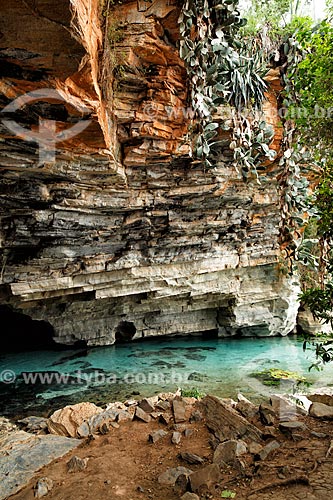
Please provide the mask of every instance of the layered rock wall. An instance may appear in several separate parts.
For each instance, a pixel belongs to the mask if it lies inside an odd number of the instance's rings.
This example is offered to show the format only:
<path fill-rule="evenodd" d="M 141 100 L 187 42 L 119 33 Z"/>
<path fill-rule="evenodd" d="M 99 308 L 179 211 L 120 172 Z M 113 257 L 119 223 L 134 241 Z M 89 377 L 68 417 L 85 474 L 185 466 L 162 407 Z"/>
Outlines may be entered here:
<path fill-rule="evenodd" d="M 0 56 L 4 68 L 0 85 L 0 97 L 3 108 L 18 96 L 37 89 L 57 89 L 63 101 L 27 105 L 15 114 L 15 119 L 27 128 L 38 129 L 38 115 L 56 122 L 59 130 L 68 128 L 84 115 L 90 124 L 80 135 L 57 144 L 56 163 L 40 161 L 37 144 L 21 140 L 1 124 L 0 160 L 1 248 L 1 302 L 36 319 L 47 320 L 54 327 L 56 341 L 69 344 L 81 339 L 92 345 L 112 344 L 115 339 L 201 332 L 214 332 L 220 335 L 285 335 L 293 329 L 297 310 L 297 289 L 281 271 L 279 240 L 280 213 L 279 208 L 278 162 L 267 165 L 263 184 L 245 183 L 236 176 L 227 135 L 216 165 L 208 171 L 198 162 L 190 160 L 188 135 L 191 125 L 186 70 L 177 50 L 179 3 L 172 0 L 126 1 L 107 12 L 107 4 L 89 0 L 27 0 L 20 2 L 3 0 L 1 25 Z M 265 108 L 267 113 L 278 104 L 272 90 Z M 281 130 L 276 126 L 275 150 L 280 148 Z M 269 75 L 278 88 L 278 73 Z"/>

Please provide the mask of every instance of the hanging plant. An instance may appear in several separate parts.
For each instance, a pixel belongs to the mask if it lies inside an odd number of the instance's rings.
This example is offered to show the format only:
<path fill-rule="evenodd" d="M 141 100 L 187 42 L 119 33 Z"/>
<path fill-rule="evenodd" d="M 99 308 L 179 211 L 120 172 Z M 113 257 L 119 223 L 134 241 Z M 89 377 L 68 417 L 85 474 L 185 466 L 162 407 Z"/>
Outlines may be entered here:
<path fill-rule="evenodd" d="M 213 116 L 220 105 L 230 104 L 232 111 L 233 128 L 231 130 L 232 137 L 230 146 L 234 154 L 234 164 L 241 176 L 245 179 L 254 174 L 259 179 L 257 169 L 262 157 L 272 159 L 276 153 L 269 149 L 273 134 L 263 119 L 259 121 L 249 116 L 249 109 L 260 110 L 268 87 L 264 79 L 266 68 L 262 61 L 262 54 L 258 52 L 251 56 L 248 49 L 237 34 L 239 29 L 246 24 L 246 20 L 242 18 L 238 9 L 238 0 L 211 1 L 205 0 L 185 0 L 179 20 L 181 40 L 180 45 L 180 55 L 186 63 L 191 85 L 191 101 L 198 123 L 198 129 L 193 149 L 195 156 L 203 161 L 206 167 L 211 167 L 212 149 L 220 144 L 217 138 L 219 129 L 230 130 L 226 120 L 222 124 L 214 120 Z"/>

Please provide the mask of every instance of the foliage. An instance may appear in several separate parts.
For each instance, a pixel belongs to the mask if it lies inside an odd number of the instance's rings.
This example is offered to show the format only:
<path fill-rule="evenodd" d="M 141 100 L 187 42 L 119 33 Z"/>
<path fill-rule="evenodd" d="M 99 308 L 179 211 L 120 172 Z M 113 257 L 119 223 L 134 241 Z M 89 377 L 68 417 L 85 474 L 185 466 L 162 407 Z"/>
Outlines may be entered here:
<path fill-rule="evenodd" d="M 295 120 L 298 127 L 314 145 L 318 141 L 331 145 L 333 140 L 332 134 L 333 118 L 333 96 L 332 92 L 333 78 L 332 70 L 333 64 L 333 27 L 328 22 L 324 21 L 309 31 L 308 26 L 301 26 L 295 36 L 304 52 L 304 57 L 298 66 L 294 81 L 294 87 L 297 98 L 296 104 L 303 110 L 302 114 Z"/>
<path fill-rule="evenodd" d="M 260 53 L 252 54 L 248 47 L 237 34 L 240 28 L 246 24 L 246 20 L 241 17 L 238 8 L 239 0 L 212 0 L 185 0 L 179 20 L 181 37 L 180 48 L 180 55 L 186 63 L 191 83 L 191 101 L 198 123 L 198 131 L 194 149 L 195 155 L 204 162 L 207 167 L 212 167 L 211 158 L 214 147 L 218 146 L 219 122 L 213 120 L 213 116 L 219 105 L 229 104 L 237 111 L 233 115 L 233 134 L 232 141 L 235 164 L 246 179 L 251 171 L 258 177 L 255 166 L 259 163 L 260 157 L 265 156 L 272 159 L 275 153 L 268 148 L 273 135 L 267 126 L 259 128 L 255 120 L 248 119 L 248 109 L 245 117 L 243 110 L 247 108 L 260 109 L 265 98 L 267 85 L 263 78 L 267 70 Z M 222 123 L 222 130 L 229 130 L 230 126 L 226 122 Z"/>
<path fill-rule="evenodd" d="M 285 370 L 282 370 L 278 368 L 272 368 L 268 369 L 253 373 L 250 375 L 261 380 L 264 385 L 275 386 L 280 386 L 281 381 L 289 380 L 297 384 L 308 384 L 306 378 L 300 375 L 296 372 L 289 371 Z"/>
<path fill-rule="evenodd" d="M 236 497 L 236 493 L 230 490 L 224 490 L 221 494 L 221 498 L 234 498 Z"/>
<path fill-rule="evenodd" d="M 306 15 L 307 11 L 306 7 L 310 4 L 311 0 L 252 0 L 247 12 L 245 14 L 248 22 L 243 30 L 245 36 L 250 35 L 254 35 L 261 29 L 266 26 L 269 31 L 269 35 L 271 39 L 278 38 L 285 33 L 285 27 L 290 32 L 292 32 L 292 26 L 295 20 L 302 16 Z"/>
<path fill-rule="evenodd" d="M 205 393 L 201 392 L 198 388 L 192 387 L 194 388 L 182 388 L 181 391 L 181 395 L 184 397 L 192 397 L 198 399 L 200 399 L 204 397 L 205 395 Z"/>
<path fill-rule="evenodd" d="M 317 371 L 321 370 L 325 364 L 333 361 L 333 341 L 332 337 L 326 334 L 319 333 L 314 336 L 305 336 L 303 343 L 303 352 L 309 349 L 314 351 L 317 359 L 318 360 L 309 367 L 309 371 L 314 367 Z"/>
<path fill-rule="evenodd" d="M 333 173 L 331 155 L 333 140 L 332 130 L 333 120 L 333 99 L 331 91 L 333 80 L 332 74 L 333 60 L 332 52 L 333 44 L 333 27 L 328 21 L 324 21 L 313 27 L 305 23 L 299 25 L 294 37 L 294 45 L 302 56 L 295 68 L 290 80 L 292 84 L 294 107 L 302 110 L 301 114 L 296 115 L 295 122 L 299 136 L 299 142 L 306 144 L 312 155 L 312 162 L 320 173 L 320 179 L 314 194 L 313 201 L 316 211 L 316 236 L 319 244 L 308 252 L 308 264 L 312 264 L 310 258 L 312 254 L 317 261 L 317 268 L 318 284 L 305 288 L 300 298 L 303 304 L 308 307 L 316 319 L 332 325 L 333 319 L 333 281 L 332 272 L 333 268 L 332 247 L 333 230 L 332 226 L 333 216 Z M 315 337 L 304 341 L 304 350 L 309 346 L 314 349 L 318 361 L 309 368 L 318 368 L 322 365 L 333 360 L 332 340 Z M 320 251 L 318 257 L 318 246 Z"/>

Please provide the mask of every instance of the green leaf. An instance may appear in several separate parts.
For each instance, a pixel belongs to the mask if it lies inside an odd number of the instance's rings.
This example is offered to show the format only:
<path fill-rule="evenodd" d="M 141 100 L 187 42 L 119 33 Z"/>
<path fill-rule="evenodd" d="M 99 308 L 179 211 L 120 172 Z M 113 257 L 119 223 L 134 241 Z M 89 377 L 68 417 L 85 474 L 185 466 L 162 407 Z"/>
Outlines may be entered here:
<path fill-rule="evenodd" d="M 235 492 L 228 490 L 224 490 L 221 494 L 221 498 L 235 498 L 236 494 Z"/>

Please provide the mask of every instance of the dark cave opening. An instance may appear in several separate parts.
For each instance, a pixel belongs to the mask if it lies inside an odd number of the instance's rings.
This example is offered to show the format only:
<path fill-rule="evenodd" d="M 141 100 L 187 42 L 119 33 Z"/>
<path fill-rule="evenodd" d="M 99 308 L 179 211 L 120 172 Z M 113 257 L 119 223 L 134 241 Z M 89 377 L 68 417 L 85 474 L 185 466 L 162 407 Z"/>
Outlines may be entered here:
<path fill-rule="evenodd" d="M 206 340 L 216 339 L 218 338 L 219 330 L 217 329 L 211 329 L 213 330 L 209 330 L 202 332 L 202 338 Z"/>
<path fill-rule="evenodd" d="M 13 351 L 17 352 L 31 350 L 35 350 L 51 348 L 53 349 L 56 345 L 53 338 L 54 334 L 53 327 L 46 321 L 40 321 L 34 320 L 29 316 L 11 309 L 10 307 L 2 305 L 0 308 L 1 340 L 1 347 L 2 351 Z"/>
<path fill-rule="evenodd" d="M 133 338 L 136 332 L 136 328 L 133 322 L 123 321 L 121 321 L 116 328 L 115 335 L 115 340 L 117 343 L 130 342 Z"/>

